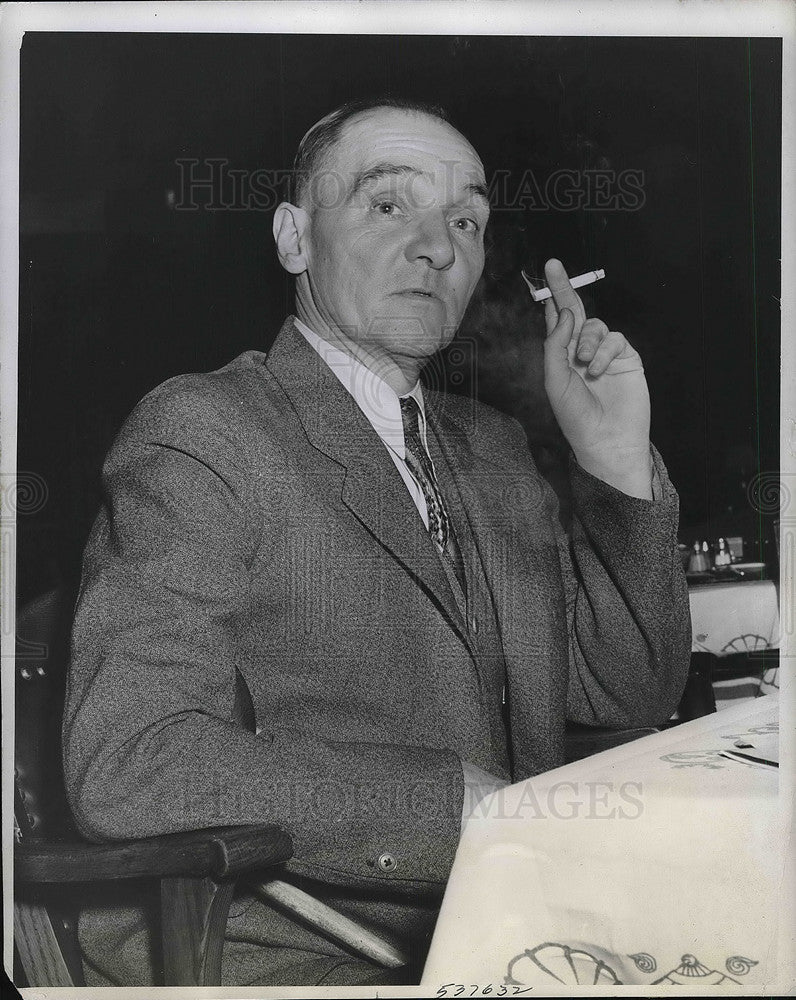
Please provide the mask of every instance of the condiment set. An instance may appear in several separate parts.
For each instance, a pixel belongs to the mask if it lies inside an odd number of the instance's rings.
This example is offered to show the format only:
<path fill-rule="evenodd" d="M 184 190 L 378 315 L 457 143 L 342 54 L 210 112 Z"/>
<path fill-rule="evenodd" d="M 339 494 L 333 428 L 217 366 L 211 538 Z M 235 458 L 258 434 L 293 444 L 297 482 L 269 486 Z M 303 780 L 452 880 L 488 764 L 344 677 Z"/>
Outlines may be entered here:
<path fill-rule="evenodd" d="M 730 548 L 725 538 L 718 538 L 717 548 L 712 559 L 709 545 L 707 541 L 694 541 L 687 569 L 688 574 L 708 573 L 712 570 L 720 571 L 730 569 L 733 560 Z"/>

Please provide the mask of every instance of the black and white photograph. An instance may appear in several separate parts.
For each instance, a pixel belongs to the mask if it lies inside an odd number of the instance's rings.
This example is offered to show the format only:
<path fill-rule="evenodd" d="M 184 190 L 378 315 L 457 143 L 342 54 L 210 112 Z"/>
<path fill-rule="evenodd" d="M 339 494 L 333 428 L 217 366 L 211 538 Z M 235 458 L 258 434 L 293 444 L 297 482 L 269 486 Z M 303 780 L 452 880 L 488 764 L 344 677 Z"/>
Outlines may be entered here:
<path fill-rule="evenodd" d="M 382 3 L 5 4 L 0 12 L 2 275 L 3 896 L 5 973 L 24 998 L 189 996 L 262 997 L 517 997 L 594 993 L 795 995 L 793 832 L 793 574 L 796 561 L 796 415 L 793 375 L 793 82 L 796 7 L 789 3 Z"/>

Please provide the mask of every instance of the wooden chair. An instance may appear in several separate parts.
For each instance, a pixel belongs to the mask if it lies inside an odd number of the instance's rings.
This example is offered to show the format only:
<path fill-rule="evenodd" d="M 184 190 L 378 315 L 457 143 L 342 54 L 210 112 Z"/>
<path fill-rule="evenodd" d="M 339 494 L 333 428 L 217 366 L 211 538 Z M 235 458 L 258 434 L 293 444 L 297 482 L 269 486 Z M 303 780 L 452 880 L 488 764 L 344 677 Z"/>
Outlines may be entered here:
<path fill-rule="evenodd" d="M 265 902 L 289 913 L 353 952 L 392 971 L 408 965 L 407 956 L 375 934 L 279 877 L 279 864 L 292 857 L 292 843 L 286 833 L 272 824 L 208 829 L 98 845 L 84 840 L 75 828 L 64 790 L 60 737 L 72 603 L 62 589 L 55 589 L 32 602 L 17 614 L 15 781 L 14 786 L 15 852 L 14 864 L 14 917 L 15 983 L 30 986 L 82 986 L 84 981 L 76 930 L 79 899 L 88 885 L 135 880 L 160 883 L 160 948 L 164 985 L 199 986 L 220 984 L 224 930 L 237 879 L 244 879 Z M 242 727 L 254 731 L 255 719 L 251 697 L 242 675 L 237 674 L 235 718 Z"/>
<path fill-rule="evenodd" d="M 60 749 L 60 732 L 65 674 L 64 654 L 69 626 L 69 611 L 61 591 L 52 591 L 31 603 L 18 615 L 17 634 L 14 811 L 15 828 L 14 907 L 15 983 L 30 986 L 81 986 L 84 982 L 76 935 L 76 901 L 88 884 L 137 880 L 159 880 L 164 984 L 196 986 L 219 984 L 224 930 L 237 875 L 261 876 L 293 854 L 289 836 L 273 824 L 202 830 L 106 844 L 87 843 L 75 829 L 64 793 Z"/>

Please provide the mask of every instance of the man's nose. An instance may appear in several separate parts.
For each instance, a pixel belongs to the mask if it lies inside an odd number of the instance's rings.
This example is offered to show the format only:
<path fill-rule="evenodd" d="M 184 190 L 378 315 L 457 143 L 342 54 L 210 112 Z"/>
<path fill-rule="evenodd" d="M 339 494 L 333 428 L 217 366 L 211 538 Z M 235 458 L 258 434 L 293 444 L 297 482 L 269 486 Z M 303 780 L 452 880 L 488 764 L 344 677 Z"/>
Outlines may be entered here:
<path fill-rule="evenodd" d="M 426 218 L 418 223 L 405 250 L 405 255 L 410 262 L 424 260 L 435 269 L 444 269 L 452 265 L 455 259 L 455 250 L 446 219 L 441 215 L 433 218 Z"/>

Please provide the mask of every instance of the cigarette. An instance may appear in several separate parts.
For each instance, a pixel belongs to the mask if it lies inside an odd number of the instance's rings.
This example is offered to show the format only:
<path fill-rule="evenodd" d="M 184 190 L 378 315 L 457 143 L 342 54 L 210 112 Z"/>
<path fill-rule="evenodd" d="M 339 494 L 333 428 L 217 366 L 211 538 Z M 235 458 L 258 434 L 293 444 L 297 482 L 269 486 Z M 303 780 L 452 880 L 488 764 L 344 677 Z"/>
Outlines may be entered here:
<path fill-rule="evenodd" d="M 574 277 L 570 279 L 570 284 L 573 288 L 577 288 L 585 286 L 595 282 L 605 277 L 605 271 L 602 269 L 597 269 Z M 548 287 L 544 287 L 540 289 L 535 288 L 527 274 L 522 269 L 521 274 L 527 285 L 534 301 L 539 302 L 547 299 L 551 297 L 552 293 Z"/>

